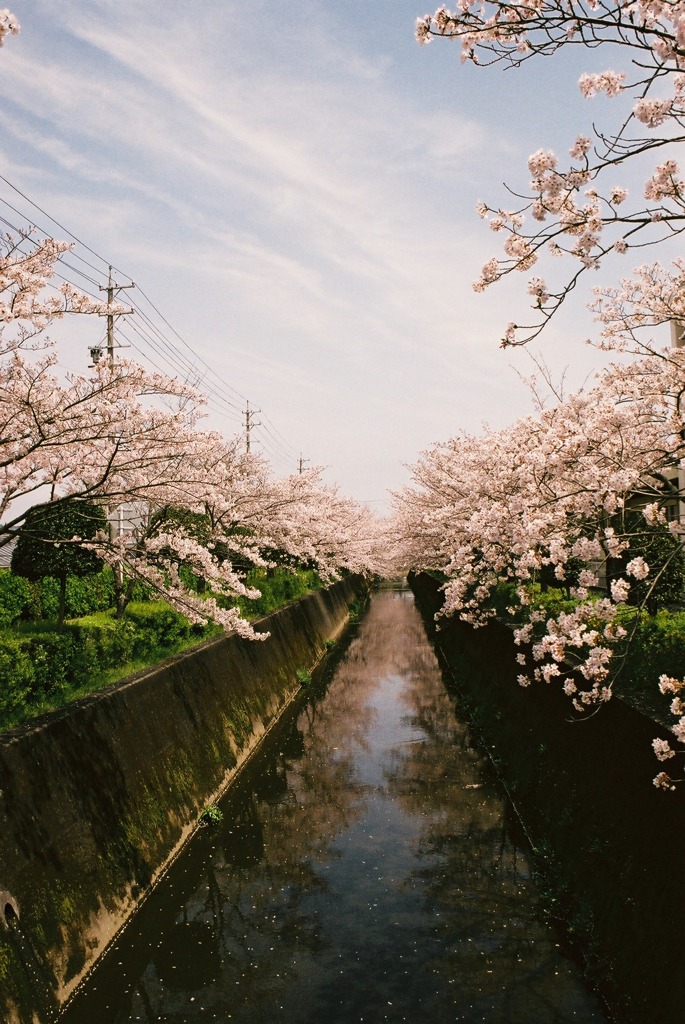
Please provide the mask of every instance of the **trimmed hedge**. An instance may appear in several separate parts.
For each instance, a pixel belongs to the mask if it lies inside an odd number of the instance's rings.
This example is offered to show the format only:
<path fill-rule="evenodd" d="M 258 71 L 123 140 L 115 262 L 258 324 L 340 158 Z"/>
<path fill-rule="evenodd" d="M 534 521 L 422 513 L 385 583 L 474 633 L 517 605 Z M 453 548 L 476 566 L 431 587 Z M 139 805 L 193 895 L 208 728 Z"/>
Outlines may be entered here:
<path fill-rule="evenodd" d="M 26 644 L 22 642 L 23 638 L 12 636 L 1 636 L 0 641 L 0 713 L 4 716 L 13 714 L 20 709 L 25 706 L 30 697 L 34 678 L 33 667 Z"/>
<path fill-rule="evenodd" d="M 134 653 L 135 658 L 145 658 L 159 648 L 175 647 L 187 641 L 191 635 L 191 628 L 187 620 L 164 602 L 151 602 L 147 603 L 132 603 L 127 606 L 124 617 L 135 626 Z"/>
<path fill-rule="evenodd" d="M 59 602 L 59 582 L 56 578 L 48 577 L 33 583 L 13 573 L 8 569 L 0 569 L 0 629 L 9 626 L 21 620 L 38 621 L 57 617 Z M 112 569 L 106 566 L 101 572 L 80 578 L 68 576 L 66 587 L 66 616 L 72 618 L 84 616 L 113 607 L 116 602 Z"/>
<path fill-rule="evenodd" d="M 57 618 L 59 603 L 59 581 L 50 576 L 34 584 L 7 569 L 0 569 L 0 630 L 22 621 L 36 622 Z M 247 574 L 247 584 L 260 590 L 262 596 L 255 600 L 241 599 L 237 602 L 242 613 L 249 618 L 260 617 L 321 587 L 323 582 L 314 570 L 302 569 L 278 569 L 274 570 L 253 570 Z M 68 576 L 66 588 L 66 619 L 80 618 L 111 609 L 116 605 L 113 570 L 106 566 L 101 572 L 80 578 Z M 163 602 L 148 602 L 149 595 L 143 584 L 135 584 L 132 602 L 126 612 L 142 624 L 146 614 L 138 609 L 142 602 L 150 607 L 161 607 Z M 174 632 L 175 626 L 168 620 L 166 627 L 156 624 L 155 629 Z M 234 601 L 225 601 L 230 606 Z"/>
<path fill-rule="evenodd" d="M 25 709 L 48 698 L 64 692 L 68 686 L 78 685 L 83 679 L 85 666 L 83 656 L 73 636 L 69 633 L 42 632 L 34 635 L 0 634 L 0 712 L 4 718 L 12 718 Z"/>
<path fill-rule="evenodd" d="M 13 630 L 0 631 L 0 726 L 7 726 L 41 710 L 48 703 L 57 703 L 84 687 L 96 688 L 105 672 L 135 661 L 158 660 L 180 648 L 194 635 L 200 638 L 212 629 L 190 627 L 187 620 L 163 602 L 130 605 L 122 619 L 118 620 L 110 613 L 101 613 L 65 623 L 63 632 L 57 633 L 41 624 L 34 626 L 24 624 Z"/>
<path fill-rule="evenodd" d="M 14 575 L 9 569 L 0 569 L 0 628 L 4 628 L 17 621 L 31 602 L 32 594 L 32 586 L 25 578 Z"/>

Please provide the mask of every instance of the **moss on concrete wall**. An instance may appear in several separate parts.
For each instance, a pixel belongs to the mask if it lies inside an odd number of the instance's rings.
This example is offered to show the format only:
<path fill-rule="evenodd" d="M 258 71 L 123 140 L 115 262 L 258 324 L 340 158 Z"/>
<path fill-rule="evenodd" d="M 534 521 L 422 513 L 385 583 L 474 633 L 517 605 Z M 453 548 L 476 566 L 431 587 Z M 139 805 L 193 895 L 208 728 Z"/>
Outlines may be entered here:
<path fill-rule="evenodd" d="M 202 807 L 223 789 L 300 687 L 297 670 L 310 669 L 324 653 L 326 640 L 336 635 L 346 624 L 349 604 L 360 594 L 361 580 L 347 579 L 276 612 L 256 625 L 272 635 L 264 642 L 244 641 L 234 635 L 223 637 L 0 736 L 0 1018 L 12 1022 L 47 1024 L 194 828 Z"/>

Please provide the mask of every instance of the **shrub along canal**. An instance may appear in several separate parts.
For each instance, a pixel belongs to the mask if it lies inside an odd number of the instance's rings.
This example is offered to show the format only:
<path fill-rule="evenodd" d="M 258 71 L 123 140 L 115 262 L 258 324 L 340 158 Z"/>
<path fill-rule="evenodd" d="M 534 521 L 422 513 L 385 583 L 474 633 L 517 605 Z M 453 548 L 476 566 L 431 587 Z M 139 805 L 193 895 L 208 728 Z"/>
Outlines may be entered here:
<path fill-rule="evenodd" d="M 390 1022 L 487 1022 L 491 1024 L 560 1024 L 605 1020 L 571 962 L 564 958 L 554 933 L 541 923 L 527 856 L 487 762 L 472 746 L 468 726 L 461 721 L 409 591 L 382 591 L 373 596 L 369 610 L 328 679 L 312 684 L 307 702 L 288 721 L 223 803 L 224 822 L 195 836 L 64 1013 L 63 1024 L 218 1021 L 232 1024 Z"/>

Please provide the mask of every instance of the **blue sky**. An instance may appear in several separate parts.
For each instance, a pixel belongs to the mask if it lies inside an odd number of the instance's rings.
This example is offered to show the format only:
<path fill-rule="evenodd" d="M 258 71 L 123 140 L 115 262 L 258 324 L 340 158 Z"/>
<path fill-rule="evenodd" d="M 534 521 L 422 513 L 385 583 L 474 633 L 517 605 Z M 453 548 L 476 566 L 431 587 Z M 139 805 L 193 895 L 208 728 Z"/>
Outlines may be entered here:
<path fill-rule="evenodd" d="M 502 181 L 525 188 L 527 155 L 542 144 L 561 153 L 598 112 L 579 99 L 574 82 L 588 63 L 577 56 L 516 73 L 461 66 L 457 48 L 441 41 L 422 48 L 413 38 L 417 0 L 265 3 L 260 0 L 111 0 L 16 0 L 10 5 L 23 29 L 0 50 L 0 174 L 95 252 L 76 249 L 91 265 L 73 264 L 104 284 L 107 262 L 118 268 L 117 280 L 134 279 L 166 321 L 166 325 L 136 296 L 155 322 L 203 371 L 213 388 L 221 378 L 236 404 L 232 411 L 213 402 L 209 423 L 229 433 L 239 430 L 243 398 L 262 410 L 266 429 L 255 433 L 278 472 L 293 471 L 300 452 L 352 496 L 385 508 L 386 489 L 400 487 L 420 450 L 461 430 L 478 431 L 485 420 L 497 428 L 529 410 L 527 391 L 516 374 L 532 370 L 526 352 L 502 352 L 497 345 L 507 321 L 523 317 L 526 303 L 523 277 L 478 296 L 470 287 L 485 259 L 497 252 L 497 240 L 474 214 L 477 199 L 505 202 Z M 568 364 L 570 384 L 579 384 L 600 358 L 582 344 L 591 326 L 580 295 L 539 346 L 555 374 Z M 88 347 L 102 336 L 103 322 L 85 317 L 57 331 L 66 365 L 83 369 Z M 64 234 L 0 180 L 0 215 L 14 224 L 33 220 L 62 238 Z M 120 341 L 139 346 L 132 353 L 164 364 L 129 323 L 121 324 Z"/>

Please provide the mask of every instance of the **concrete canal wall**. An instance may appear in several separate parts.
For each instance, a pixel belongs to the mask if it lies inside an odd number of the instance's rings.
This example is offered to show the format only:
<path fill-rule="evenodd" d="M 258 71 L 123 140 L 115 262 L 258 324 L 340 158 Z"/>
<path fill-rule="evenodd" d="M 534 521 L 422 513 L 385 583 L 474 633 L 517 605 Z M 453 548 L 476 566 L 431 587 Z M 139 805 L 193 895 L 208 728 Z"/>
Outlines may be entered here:
<path fill-rule="evenodd" d="M 651 780 L 662 767 L 651 750 L 652 738 L 669 734 L 633 708 L 616 698 L 581 722 L 558 686 L 539 684 L 523 689 L 517 683 L 516 651 L 511 630 L 494 623 L 478 630 L 458 621 L 442 619 L 434 636 L 458 695 L 508 791 L 535 850 L 535 862 L 550 919 L 559 924 L 595 989 L 608 1000 L 619 1021 L 637 1024 L 658 1020 L 662 1024 L 682 1024 L 685 1001 L 685 959 L 681 935 L 685 909 L 682 875 L 685 862 L 685 783 L 674 792 L 656 791 Z M 409 580 L 428 625 L 443 605 L 439 582 L 422 573 Z M 681 764 L 672 773 L 682 775 Z"/>
<path fill-rule="evenodd" d="M 265 641 L 245 641 L 235 635 L 222 637 L 5 734 L 0 736 L 0 1020 L 25 1024 L 52 1022 L 58 1009 L 116 933 L 192 831 L 203 807 L 223 790 L 300 688 L 296 672 L 311 669 L 325 651 L 325 641 L 336 636 L 349 620 L 349 604 L 365 590 L 362 580 L 350 578 L 308 596 L 260 621 L 258 628 L 272 635 Z"/>

